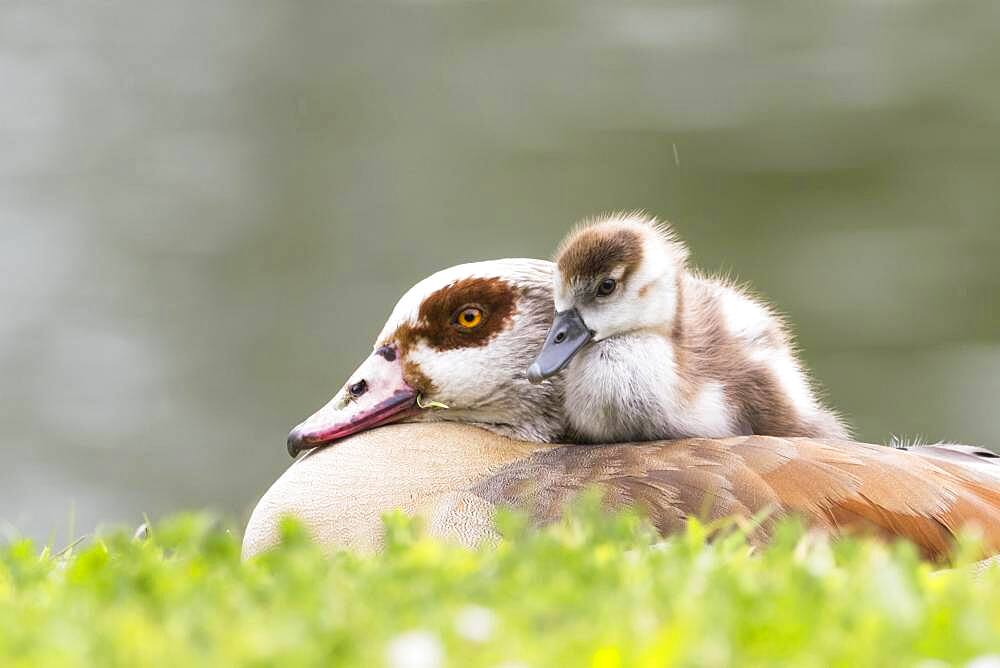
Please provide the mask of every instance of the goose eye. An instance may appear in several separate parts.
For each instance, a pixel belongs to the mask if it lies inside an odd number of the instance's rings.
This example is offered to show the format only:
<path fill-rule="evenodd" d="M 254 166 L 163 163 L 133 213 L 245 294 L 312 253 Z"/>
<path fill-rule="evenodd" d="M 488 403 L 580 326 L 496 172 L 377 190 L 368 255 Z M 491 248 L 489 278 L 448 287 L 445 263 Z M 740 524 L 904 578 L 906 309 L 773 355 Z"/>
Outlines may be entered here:
<path fill-rule="evenodd" d="M 473 306 L 467 306 L 458 310 L 454 318 L 454 322 L 460 329 L 469 330 L 473 329 L 481 323 L 483 318 L 483 312 L 480 308 Z"/>
<path fill-rule="evenodd" d="M 613 293 L 617 286 L 617 281 L 612 278 L 606 278 L 599 284 L 597 292 L 598 296 L 607 296 Z"/>

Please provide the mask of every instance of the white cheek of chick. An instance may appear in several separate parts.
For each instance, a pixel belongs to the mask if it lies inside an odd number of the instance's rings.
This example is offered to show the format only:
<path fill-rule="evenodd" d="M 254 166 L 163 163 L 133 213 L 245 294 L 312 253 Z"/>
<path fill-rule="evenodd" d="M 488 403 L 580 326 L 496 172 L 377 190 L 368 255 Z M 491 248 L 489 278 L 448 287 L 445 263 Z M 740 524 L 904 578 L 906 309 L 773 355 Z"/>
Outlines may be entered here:
<path fill-rule="evenodd" d="M 572 435 L 582 442 L 612 442 L 692 437 L 722 437 L 746 434 L 842 438 L 848 433 L 836 415 L 822 405 L 793 348 L 784 322 L 767 306 L 725 280 L 702 276 L 687 268 L 688 251 L 667 226 L 641 213 L 612 215 L 582 224 L 562 242 L 557 252 L 554 287 L 555 319 L 541 352 L 527 373 L 536 384 L 563 371 L 567 418 Z"/>
<path fill-rule="evenodd" d="M 572 245 L 558 255 L 565 260 L 557 266 L 555 282 L 557 312 L 576 308 L 593 332 L 593 340 L 598 341 L 637 330 L 670 328 L 679 303 L 677 280 L 684 270 L 687 252 L 683 246 L 673 241 L 667 229 L 646 225 L 640 227 L 609 222 L 606 228 L 592 227 L 584 243 Z M 583 251 L 580 255 L 572 255 L 577 250 Z"/>

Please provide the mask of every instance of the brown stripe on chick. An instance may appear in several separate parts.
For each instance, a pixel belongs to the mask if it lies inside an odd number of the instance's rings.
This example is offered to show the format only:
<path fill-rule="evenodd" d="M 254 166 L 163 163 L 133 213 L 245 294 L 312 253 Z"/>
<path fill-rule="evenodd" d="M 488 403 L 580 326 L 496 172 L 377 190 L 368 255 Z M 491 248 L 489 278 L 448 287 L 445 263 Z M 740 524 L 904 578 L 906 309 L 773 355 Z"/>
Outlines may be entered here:
<path fill-rule="evenodd" d="M 676 365 L 682 381 L 682 394 L 689 401 L 707 380 L 722 383 L 727 401 L 738 409 L 734 426 L 738 433 L 790 437 L 824 437 L 847 438 L 846 431 L 835 418 L 823 411 L 807 416 L 800 413 L 791 402 L 771 368 L 764 363 L 751 358 L 745 341 L 738 340 L 728 331 L 721 305 L 715 295 L 702 284 L 690 280 L 683 289 L 678 285 L 679 309 L 674 328 L 673 337 Z M 759 343 L 766 348 L 779 349 L 787 345 L 788 335 L 781 320 L 776 318 L 760 336 Z"/>
<path fill-rule="evenodd" d="M 403 355 L 419 342 L 423 342 L 436 351 L 485 346 L 500 332 L 510 327 L 516 311 L 520 291 L 502 279 L 475 277 L 457 281 L 428 295 L 420 305 L 416 322 L 402 324 L 389 339 L 395 342 Z M 481 310 L 483 319 L 477 326 L 467 329 L 457 325 L 455 319 L 456 312 L 470 305 Z"/>
<path fill-rule="evenodd" d="M 568 236 L 559 247 L 555 260 L 563 280 L 569 282 L 588 280 L 605 277 L 621 266 L 625 267 L 624 280 L 639 267 L 643 256 L 643 239 L 639 232 L 627 227 L 611 224 L 584 227 Z"/>

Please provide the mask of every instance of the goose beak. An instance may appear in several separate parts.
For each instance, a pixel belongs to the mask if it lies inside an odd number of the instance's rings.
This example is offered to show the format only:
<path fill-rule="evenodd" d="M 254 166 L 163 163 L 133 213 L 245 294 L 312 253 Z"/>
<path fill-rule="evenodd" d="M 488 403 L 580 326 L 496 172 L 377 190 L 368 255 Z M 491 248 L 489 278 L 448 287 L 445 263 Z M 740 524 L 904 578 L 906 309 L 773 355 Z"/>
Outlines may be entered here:
<path fill-rule="evenodd" d="M 344 388 L 326 405 L 291 431 L 287 440 L 288 452 L 293 458 L 303 451 L 332 443 L 353 434 L 403 419 L 417 412 L 417 392 L 404 380 L 402 364 L 394 347 L 386 346 L 375 351 L 351 376 Z"/>
<path fill-rule="evenodd" d="M 541 351 L 527 371 L 527 377 L 531 383 L 537 384 L 561 371 L 581 348 L 593 338 L 594 332 L 589 329 L 577 310 L 573 308 L 556 314 Z"/>

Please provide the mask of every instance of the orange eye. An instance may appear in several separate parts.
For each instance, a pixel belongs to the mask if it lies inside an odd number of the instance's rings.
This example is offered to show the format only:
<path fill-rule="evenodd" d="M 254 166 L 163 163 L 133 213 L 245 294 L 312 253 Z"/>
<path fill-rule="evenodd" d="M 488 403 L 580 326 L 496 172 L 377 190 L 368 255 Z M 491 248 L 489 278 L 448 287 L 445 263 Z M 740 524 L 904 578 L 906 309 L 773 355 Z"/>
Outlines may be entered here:
<path fill-rule="evenodd" d="M 480 308 L 472 306 L 466 306 L 459 310 L 456 315 L 455 322 L 462 329 L 472 329 L 478 326 L 481 322 L 483 318 L 483 313 Z"/>

